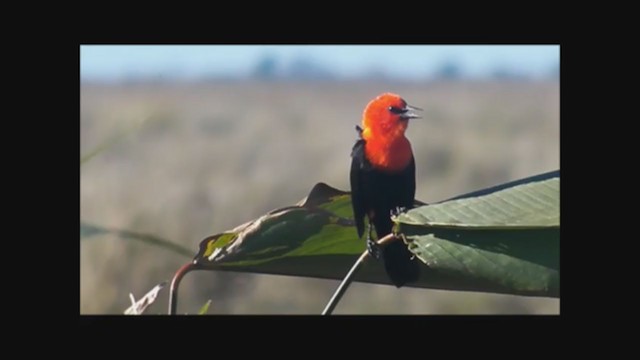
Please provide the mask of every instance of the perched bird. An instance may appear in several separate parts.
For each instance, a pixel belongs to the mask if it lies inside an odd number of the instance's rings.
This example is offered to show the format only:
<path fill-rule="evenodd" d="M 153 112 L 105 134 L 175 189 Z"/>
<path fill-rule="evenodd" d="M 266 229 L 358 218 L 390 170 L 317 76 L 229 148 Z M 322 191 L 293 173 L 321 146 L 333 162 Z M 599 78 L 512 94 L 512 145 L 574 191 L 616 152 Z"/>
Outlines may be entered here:
<path fill-rule="evenodd" d="M 351 155 L 352 159 L 350 174 L 350 180 L 352 195 L 352 205 L 359 238 L 364 234 L 365 215 L 369 221 L 367 233 L 367 248 L 372 256 L 379 259 L 380 253 L 378 246 L 371 238 L 371 224 L 375 228 L 377 236 L 381 238 L 392 232 L 391 212 L 399 212 L 413 207 L 416 186 L 415 179 L 415 163 L 410 142 L 405 136 L 409 120 L 420 117 L 414 111 L 421 109 L 407 105 L 406 101 L 396 94 L 384 93 L 369 102 L 364 111 L 362 121 L 362 128 L 355 126 L 360 136 L 353 147 Z M 385 269 L 393 284 L 398 288 L 409 282 L 417 281 L 420 273 L 418 261 L 414 259 L 407 247 L 402 241 L 395 241 L 385 246 L 382 252 Z"/>

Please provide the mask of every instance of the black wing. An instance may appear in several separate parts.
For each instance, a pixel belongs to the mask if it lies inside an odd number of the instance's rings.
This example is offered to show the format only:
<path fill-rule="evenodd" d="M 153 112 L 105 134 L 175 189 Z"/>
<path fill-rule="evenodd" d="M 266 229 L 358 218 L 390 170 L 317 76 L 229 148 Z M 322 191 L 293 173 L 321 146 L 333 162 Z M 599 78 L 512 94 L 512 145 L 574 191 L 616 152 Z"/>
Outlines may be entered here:
<path fill-rule="evenodd" d="M 365 204 L 366 199 L 363 192 L 362 173 L 369 165 L 364 154 L 364 150 L 365 140 L 359 139 L 353 146 L 351 155 L 352 159 L 350 174 L 351 194 L 352 205 L 354 216 L 359 238 L 364 234 Z"/>
<path fill-rule="evenodd" d="M 402 206 L 408 210 L 414 207 L 415 191 L 416 191 L 415 162 L 413 155 L 412 155 L 410 163 L 406 169 L 407 175 L 403 177 L 404 181 L 404 188 L 408 190 L 403 193 L 404 197 L 402 200 Z"/>

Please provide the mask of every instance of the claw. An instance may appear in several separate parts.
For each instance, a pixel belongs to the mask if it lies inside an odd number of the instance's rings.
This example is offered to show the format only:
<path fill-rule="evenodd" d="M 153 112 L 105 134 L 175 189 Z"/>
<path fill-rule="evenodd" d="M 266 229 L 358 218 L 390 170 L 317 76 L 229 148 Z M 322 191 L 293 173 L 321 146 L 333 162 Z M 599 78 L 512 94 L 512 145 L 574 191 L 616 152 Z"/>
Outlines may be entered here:
<path fill-rule="evenodd" d="M 381 251 L 380 247 L 376 242 L 372 240 L 371 236 L 372 230 L 372 226 L 370 222 L 368 223 L 367 240 L 366 238 L 368 252 L 374 259 L 378 260 L 380 257 Z"/>
<path fill-rule="evenodd" d="M 397 207 L 394 209 L 390 210 L 390 215 L 394 217 L 406 212 L 407 212 L 407 208 L 403 207 Z"/>
<path fill-rule="evenodd" d="M 368 252 L 374 259 L 378 260 L 380 259 L 381 251 L 380 247 L 376 242 L 369 238 L 368 240 L 367 238 L 367 248 Z"/>

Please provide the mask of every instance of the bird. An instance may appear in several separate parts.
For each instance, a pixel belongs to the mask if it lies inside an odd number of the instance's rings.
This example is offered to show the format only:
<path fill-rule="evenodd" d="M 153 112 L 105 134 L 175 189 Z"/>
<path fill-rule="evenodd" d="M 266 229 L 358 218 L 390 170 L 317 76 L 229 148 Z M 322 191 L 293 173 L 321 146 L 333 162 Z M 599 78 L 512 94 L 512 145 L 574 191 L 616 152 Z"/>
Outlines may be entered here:
<path fill-rule="evenodd" d="M 374 258 L 379 259 L 381 253 L 386 273 L 393 284 L 398 288 L 419 279 L 420 271 L 419 264 L 403 241 L 393 241 L 382 249 L 371 238 L 372 224 L 379 239 L 392 232 L 393 223 L 390 216 L 395 213 L 403 212 L 413 207 L 416 188 L 415 171 L 415 161 L 411 145 L 405 134 L 410 119 L 421 118 L 415 111 L 423 111 L 420 108 L 408 105 L 406 101 L 397 94 L 386 92 L 371 100 L 364 109 L 362 120 L 362 127 L 355 125 L 359 136 L 352 149 L 351 156 L 350 180 L 353 212 L 359 240 L 363 235 L 365 228 L 365 217 L 368 217 L 367 237 L 366 241 L 368 251 Z"/>

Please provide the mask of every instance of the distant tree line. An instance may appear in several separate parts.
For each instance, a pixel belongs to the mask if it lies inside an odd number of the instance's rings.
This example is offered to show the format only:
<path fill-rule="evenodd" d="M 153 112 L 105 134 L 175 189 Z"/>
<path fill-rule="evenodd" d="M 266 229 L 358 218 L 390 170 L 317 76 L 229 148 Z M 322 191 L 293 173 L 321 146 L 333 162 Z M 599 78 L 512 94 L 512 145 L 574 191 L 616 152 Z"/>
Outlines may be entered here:
<path fill-rule="evenodd" d="M 335 74 L 329 68 L 309 58 L 298 58 L 286 67 L 281 66 L 275 56 L 271 55 L 266 55 L 259 59 L 250 75 L 251 78 L 262 80 L 284 80 L 288 79 L 297 80 L 334 80 L 340 78 Z M 470 77 L 461 64 L 454 59 L 448 59 L 441 64 L 432 75 L 431 78 L 435 80 L 441 80 L 452 81 L 468 79 Z M 530 76 L 523 71 L 509 68 L 502 66 L 498 66 L 489 75 L 489 79 L 502 80 L 527 80 Z M 383 70 L 377 68 L 365 74 L 364 78 L 375 79 L 388 79 L 393 77 L 388 74 Z M 555 64 L 547 73 L 547 78 L 559 78 L 559 64 Z"/>
<path fill-rule="evenodd" d="M 325 81 L 340 80 L 342 76 L 323 64 L 311 58 L 305 57 L 300 57 L 285 65 L 275 56 L 268 53 L 260 57 L 248 74 L 244 75 L 233 73 L 210 73 L 199 76 L 196 81 L 234 81 L 250 79 L 262 81 Z M 419 75 L 414 80 L 458 81 L 478 78 L 468 73 L 457 59 L 447 59 L 440 64 L 429 76 Z M 498 65 L 495 69 L 481 79 L 504 81 L 512 81 L 527 80 L 533 77 L 524 70 L 520 70 Z M 170 75 L 162 72 L 155 75 L 143 75 L 136 73 L 130 74 L 123 79 L 125 83 L 157 83 L 172 82 L 181 79 L 180 72 Z M 359 76 L 349 78 L 361 80 L 392 80 L 396 77 L 383 67 L 378 66 L 368 69 Z M 549 70 L 542 77 L 550 79 L 559 79 L 560 73 L 560 66 L 559 62 L 549 68 Z"/>
<path fill-rule="evenodd" d="M 326 67 L 308 58 L 299 58 L 293 61 L 287 68 L 282 70 L 279 68 L 277 59 L 271 55 L 266 55 L 259 60 L 251 74 L 251 77 L 262 80 L 289 79 L 308 80 L 332 80 L 337 77 Z"/>

